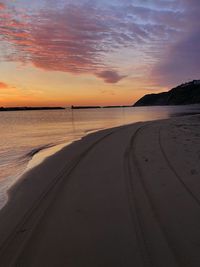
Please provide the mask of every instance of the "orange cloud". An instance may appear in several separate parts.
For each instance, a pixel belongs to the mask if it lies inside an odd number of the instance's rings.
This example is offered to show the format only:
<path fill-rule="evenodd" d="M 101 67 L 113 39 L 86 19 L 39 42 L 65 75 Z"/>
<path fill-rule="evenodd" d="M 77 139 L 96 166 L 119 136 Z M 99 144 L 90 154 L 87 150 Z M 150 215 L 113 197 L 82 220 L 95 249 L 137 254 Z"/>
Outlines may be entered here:
<path fill-rule="evenodd" d="M 8 86 L 6 83 L 2 82 L 0 82 L 0 89 L 4 89 L 9 87 Z"/>

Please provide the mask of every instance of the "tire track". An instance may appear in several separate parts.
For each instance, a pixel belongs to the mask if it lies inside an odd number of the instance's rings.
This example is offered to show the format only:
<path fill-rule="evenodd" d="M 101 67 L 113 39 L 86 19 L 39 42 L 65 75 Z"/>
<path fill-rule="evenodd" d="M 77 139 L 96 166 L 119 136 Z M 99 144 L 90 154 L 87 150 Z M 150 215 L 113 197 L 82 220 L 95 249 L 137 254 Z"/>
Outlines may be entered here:
<path fill-rule="evenodd" d="M 56 191 L 58 191 L 61 185 L 60 183 L 67 182 L 67 179 L 85 156 L 98 144 L 110 136 L 114 133 L 121 130 L 121 128 L 117 127 L 94 142 L 85 150 L 79 155 L 69 163 L 65 165 L 61 171 L 53 180 L 46 189 L 27 212 L 16 226 L 12 232 L 7 238 L 1 245 L 0 250 L 0 266 L 8 266 L 6 265 L 1 265 L 1 263 L 5 258 L 9 258 L 9 255 L 5 255 L 7 250 L 12 252 L 12 262 L 10 266 L 15 263 L 22 251 L 26 243 L 29 239 L 33 233 L 35 229 L 51 204 L 53 200 L 52 198 L 50 202 L 49 201 L 42 212 L 38 218 L 34 218 L 34 213 L 41 208 L 42 203 L 47 199 L 53 190 L 57 185 Z M 17 251 L 10 250 L 10 245 L 12 249 L 14 242 L 21 243 L 19 247 L 17 247 Z M 31 224 L 31 230 L 26 230 L 26 226 L 31 220 L 35 220 L 32 226 Z M 19 242 L 19 235 L 23 235 L 22 240 Z M 63 181 L 63 177 L 65 180 Z"/>
<path fill-rule="evenodd" d="M 130 143 L 125 152 L 124 160 L 125 172 L 126 184 L 128 201 L 129 203 L 129 208 L 135 230 L 136 235 L 138 242 L 140 252 L 142 261 L 143 261 L 143 266 L 154 266 L 151 264 L 153 264 L 151 256 L 149 251 L 145 237 L 145 234 L 143 230 L 141 218 L 139 214 L 139 208 L 137 202 L 137 200 L 134 188 L 132 181 L 134 175 L 132 172 L 132 161 L 131 163 L 132 154 L 131 156 L 132 150 L 132 146 L 137 136 L 140 131 L 145 126 L 140 126 L 135 132 L 131 138 Z"/>
<path fill-rule="evenodd" d="M 166 162 L 168 166 L 174 174 L 177 179 L 188 193 L 194 200 L 198 205 L 200 208 L 200 200 L 192 191 L 188 186 L 183 180 L 176 170 L 173 166 L 168 157 L 164 149 L 161 139 L 161 126 L 159 129 L 159 143 L 160 149 Z"/>
<path fill-rule="evenodd" d="M 170 265 L 170 267 L 175 266 L 182 266 L 179 262 L 178 258 L 169 241 L 165 230 L 163 227 L 158 215 L 150 193 L 145 183 L 145 182 L 140 165 L 137 159 L 136 150 L 136 141 L 141 131 L 150 126 L 155 122 L 152 122 L 138 128 L 132 137 L 129 145 L 127 148 L 125 160 L 125 165 L 127 176 L 127 184 L 128 198 L 130 209 L 131 214 L 133 219 L 133 223 L 137 233 L 139 231 L 137 234 L 142 256 L 144 261 L 144 266 L 150 267 L 160 267 L 161 265 L 156 261 L 155 256 L 157 253 L 157 251 L 152 252 L 150 245 L 151 245 L 151 241 L 147 240 L 145 222 L 140 209 L 140 205 L 143 200 L 136 189 L 136 183 L 139 190 L 139 187 L 141 192 L 145 196 L 148 201 L 146 207 L 150 213 L 153 219 L 153 224 L 157 226 L 159 233 L 159 238 L 165 241 L 168 252 L 167 252 L 172 258 L 173 265 Z"/>

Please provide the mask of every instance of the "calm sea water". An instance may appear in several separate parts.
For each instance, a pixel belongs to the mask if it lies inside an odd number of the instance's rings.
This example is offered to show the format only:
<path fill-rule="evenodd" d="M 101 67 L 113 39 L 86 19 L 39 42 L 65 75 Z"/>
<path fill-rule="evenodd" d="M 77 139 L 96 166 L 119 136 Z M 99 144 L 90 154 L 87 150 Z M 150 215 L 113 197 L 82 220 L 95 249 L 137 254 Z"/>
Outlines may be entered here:
<path fill-rule="evenodd" d="M 142 121 L 155 120 L 188 113 L 197 113 L 200 109 L 198 106 L 183 106 L 181 107 L 148 107 L 126 108 L 99 109 L 85 110 L 72 110 L 68 109 L 64 110 L 36 111 L 0 112 L 0 124 L 1 128 L 0 135 L 0 208 L 4 205 L 7 199 L 7 190 L 21 175 L 26 169 L 31 167 L 40 161 L 45 157 L 48 156 L 68 143 L 78 139 L 90 132 L 111 127 Z M 38 157 L 34 156 L 36 153 Z"/>

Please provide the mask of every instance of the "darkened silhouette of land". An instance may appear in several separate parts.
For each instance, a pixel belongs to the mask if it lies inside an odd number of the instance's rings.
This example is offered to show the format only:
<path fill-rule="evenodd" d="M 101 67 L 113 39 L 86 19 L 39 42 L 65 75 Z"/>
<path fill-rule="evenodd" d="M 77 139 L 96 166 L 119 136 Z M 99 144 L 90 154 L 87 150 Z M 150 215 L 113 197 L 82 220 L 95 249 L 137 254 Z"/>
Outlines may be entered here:
<path fill-rule="evenodd" d="M 66 109 L 62 107 L 0 107 L 0 112 L 3 111 L 27 111 L 42 110 L 55 110 Z"/>
<path fill-rule="evenodd" d="M 164 92 L 156 94 L 148 94 L 144 96 L 135 103 L 134 106 L 146 106 L 167 105 L 179 105 L 196 104 L 200 103 L 200 80 L 193 80 L 193 81 L 186 83 L 180 85 L 174 88 L 167 92 Z"/>
<path fill-rule="evenodd" d="M 73 106 L 72 104 L 71 109 L 97 109 L 102 107 L 100 106 Z"/>
<path fill-rule="evenodd" d="M 133 107 L 128 105 L 123 105 L 121 106 L 103 106 L 103 108 L 122 108 Z"/>
<path fill-rule="evenodd" d="M 103 108 L 101 109 L 110 108 L 120 108 L 131 107 L 133 106 L 124 105 L 122 106 L 71 106 L 71 109 L 98 109 Z"/>

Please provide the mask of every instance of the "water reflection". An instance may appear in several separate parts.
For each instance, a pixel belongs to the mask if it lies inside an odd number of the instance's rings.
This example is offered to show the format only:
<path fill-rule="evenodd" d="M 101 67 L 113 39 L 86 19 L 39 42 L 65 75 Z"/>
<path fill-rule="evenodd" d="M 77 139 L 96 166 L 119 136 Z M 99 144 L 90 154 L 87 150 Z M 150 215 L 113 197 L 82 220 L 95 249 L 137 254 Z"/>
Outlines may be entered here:
<path fill-rule="evenodd" d="M 89 132 L 98 130 L 132 123 L 140 121 L 145 121 L 163 119 L 176 116 L 198 114 L 200 113 L 200 105 L 188 106 L 145 107 L 119 108 L 107 109 L 73 110 L 69 109 L 63 110 L 33 111 L 0 112 L 0 124 L 1 128 L 0 135 L 0 203 L 3 195 L 5 195 L 5 188 L 9 187 L 25 169 L 31 157 L 35 154 L 34 151 L 41 151 L 41 149 L 50 146 L 54 148 L 40 152 L 41 159 L 53 153 L 65 144 L 80 138 Z M 60 145 L 56 149 L 55 145 Z"/>

